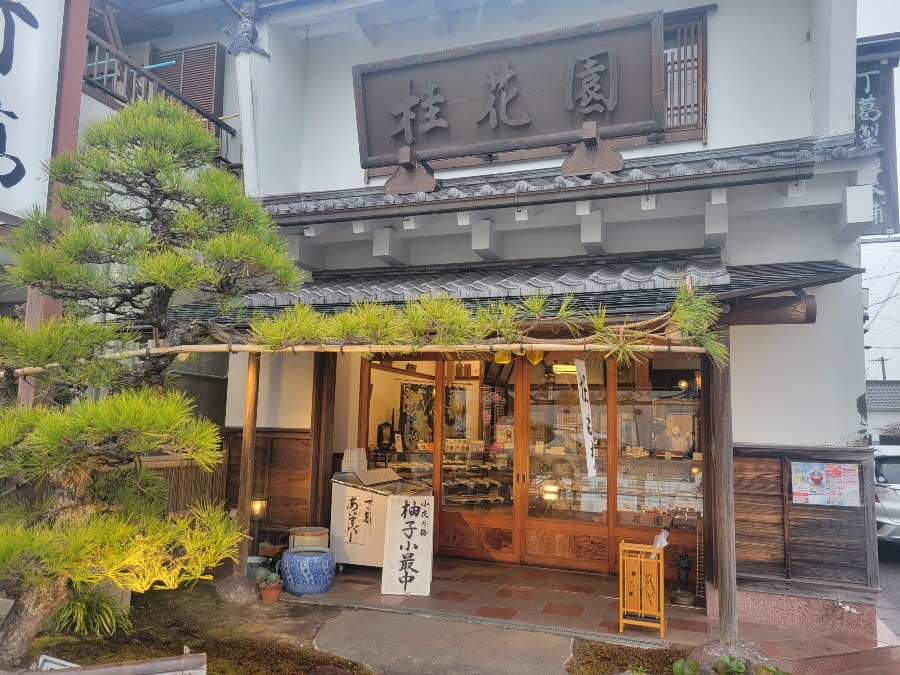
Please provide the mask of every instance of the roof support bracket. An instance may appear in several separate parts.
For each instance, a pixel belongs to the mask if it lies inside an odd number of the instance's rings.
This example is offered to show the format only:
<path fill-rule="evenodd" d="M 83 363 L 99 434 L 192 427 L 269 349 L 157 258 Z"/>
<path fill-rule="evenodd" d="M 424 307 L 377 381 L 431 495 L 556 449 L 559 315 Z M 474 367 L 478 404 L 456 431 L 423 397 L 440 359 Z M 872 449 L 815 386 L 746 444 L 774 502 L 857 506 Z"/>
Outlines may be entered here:
<path fill-rule="evenodd" d="M 384 186 L 384 194 L 395 195 L 401 195 L 434 192 L 438 187 L 438 181 L 434 178 L 432 169 L 424 162 L 419 161 L 417 154 L 411 146 L 404 146 L 398 151 L 399 167 L 392 177 L 388 179 Z"/>
<path fill-rule="evenodd" d="M 598 172 L 611 171 L 618 171 L 624 168 L 624 160 L 621 154 L 617 151 L 612 150 L 606 142 L 600 138 L 598 126 L 596 121 L 589 121 L 582 124 L 582 141 L 576 148 L 572 156 L 565 160 L 562 166 L 562 175 L 565 177 L 585 175 L 591 175 Z"/>

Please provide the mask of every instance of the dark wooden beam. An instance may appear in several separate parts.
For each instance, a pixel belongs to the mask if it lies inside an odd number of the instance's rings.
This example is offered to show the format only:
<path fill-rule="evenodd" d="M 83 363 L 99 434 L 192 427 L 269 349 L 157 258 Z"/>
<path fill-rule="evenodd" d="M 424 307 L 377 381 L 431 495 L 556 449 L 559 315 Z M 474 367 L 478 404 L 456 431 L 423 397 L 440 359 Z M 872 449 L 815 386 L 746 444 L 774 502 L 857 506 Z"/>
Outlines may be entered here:
<path fill-rule="evenodd" d="M 330 523 L 330 512 L 334 417 L 334 404 L 336 376 L 337 353 L 316 353 L 314 358 L 311 445 L 311 484 L 310 505 L 311 525 L 328 527 Z"/>
<path fill-rule="evenodd" d="M 789 296 L 754 298 L 748 298 L 727 303 L 728 311 L 723 313 L 720 317 L 720 325 L 725 326 L 755 325 L 796 324 L 810 324 L 815 323 L 817 310 L 815 296 L 806 295 L 801 297 Z"/>
<path fill-rule="evenodd" d="M 714 520 L 719 611 L 720 641 L 725 645 L 734 645 L 738 640 L 736 561 L 733 481 L 733 451 L 730 364 L 721 369 L 713 367 L 711 372 L 712 452 L 715 456 L 712 480 L 717 512 Z M 723 341 L 730 347 L 730 339 L 726 329 Z"/>
<path fill-rule="evenodd" d="M 243 423 L 238 500 L 237 520 L 242 531 L 249 532 L 250 526 L 250 506 L 253 484 L 259 385 L 260 353 L 249 353 L 245 397 L 245 410 Z M 247 560 L 251 544 L 249 537 L 241 540 L 239 550 L 238 574 L 247 575 Z"/>

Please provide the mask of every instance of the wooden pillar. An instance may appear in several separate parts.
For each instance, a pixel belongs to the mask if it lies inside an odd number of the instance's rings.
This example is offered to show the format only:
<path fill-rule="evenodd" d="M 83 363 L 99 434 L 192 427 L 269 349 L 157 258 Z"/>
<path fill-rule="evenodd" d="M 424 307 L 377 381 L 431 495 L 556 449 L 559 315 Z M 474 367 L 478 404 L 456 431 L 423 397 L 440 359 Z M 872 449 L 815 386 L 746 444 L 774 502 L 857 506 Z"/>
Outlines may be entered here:
<path fill-rule="evenodd" d="M 330 515 L 334 417 L 337 354 L 316 352 L 314 358 L 312 405 L 312 439 L 310 513 L 312 525 L 330 527 Z"/>
<path fill-rule="evenodd" d="M 244 420 L 243 425 L 239 485 L 237 518 L 242 531 L 249 532 L 250 526 L 250 504 L 252 496 L 257 417 L 260 365 L 260 353 L 256 352 L 248 354 L 248 362 Z M 246 538 L 240 542 L 237 574 L 246 575 L 247 569 L 247 560 L 251 544 L 250 540 Z"/>
<path fill-rule="evenodd" d="M 721 635 L 720 641 L 727 646 L 738 642 L 736 563 L 733 480 L 733 452 L 730 365 L 726 365 L 723 369 L 711 368 L 712 451 L 714 455 L 712 482 L 716 512 L 714 520 L 720 631 Z M 731 344 L 726 331 L 723 338 L 726 345 Z"/>
<path fill-rule="evenodd" d="M 617 515 L 617 472 L 618 440 L 618 384 L 617 380 L 618 372 L 617 362 L 611 358 L 607 358 L 604 364 L 606 371 L 607 425 L 605 430 L 607 441 L 607 544 L 607 568 L 610 573 L 614 573 L 618 560 L 618 547 L 615 534 Z"/>

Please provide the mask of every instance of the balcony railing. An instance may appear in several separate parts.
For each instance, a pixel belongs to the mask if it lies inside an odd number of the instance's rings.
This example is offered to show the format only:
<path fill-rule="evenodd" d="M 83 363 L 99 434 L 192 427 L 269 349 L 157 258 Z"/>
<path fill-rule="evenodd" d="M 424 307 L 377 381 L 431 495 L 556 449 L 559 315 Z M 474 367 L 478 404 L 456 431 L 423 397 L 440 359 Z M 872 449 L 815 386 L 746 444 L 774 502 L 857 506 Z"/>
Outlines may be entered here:
<path fill-rule="evenodd" d="M 207 126 L 214 132 L 223 131 L 232 136 L 236 135 L 236 130 L 181 94 L 173 90 L 147 68 L 140 65 L 93 33 L 87 32 L 88 53 L 83 80 L 85 84 L 106 94 L 123 104 L 156 95 L 160 95 L 176 100 L 206 122 Z"/>

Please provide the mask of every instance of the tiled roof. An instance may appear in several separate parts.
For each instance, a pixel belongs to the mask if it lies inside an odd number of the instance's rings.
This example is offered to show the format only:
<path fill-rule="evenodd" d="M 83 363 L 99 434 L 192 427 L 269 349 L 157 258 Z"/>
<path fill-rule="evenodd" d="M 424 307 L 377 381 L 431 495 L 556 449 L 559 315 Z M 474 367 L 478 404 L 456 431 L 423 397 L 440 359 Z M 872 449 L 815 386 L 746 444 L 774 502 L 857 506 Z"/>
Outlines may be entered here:
<path fill-rule="evenodd" d="M 860 270 L 835 261 L 825 261 L 725 267 L 717 251 L 701 250 L 660 256 L 620 257 L 585 257 L 396 268 L 384 268 L 315 272 L 310 280 L 291 293 L 264 293 L 247 296 L 244 312 L 278 313 L 284 307 L 300 303 L 310 304 L 325 312 L 339 311 L 356 300 L 401 303 L 423 295 L 439 293 L 461 298 L 470 307 L 502 298 L 513 300 L 534 293 L 549 294 L 552 308 L 567 294 L 573 295 L 577 307 L 582 310 L 595 309 L 599 303 L 605 305 L 609 314 L 648 316 L 665 312 L 674 299 L 674 288 L 682 273 L 697 286 L 708 287 L 721 301 L 830 283 L 858 274 Z M 200 303 L 174 308 L 173 313 L 184 318 L 209 318 L 215 314 L 215 307 Z"/>
<path fill-rule="evenodd" d="M 272 215 L 288 221 L 291 216 L 311 215 L 385 207 L 413 206 L 443 202 L 448 211 L 464 200 L 488 201 L 499 196 L 516 195 L 520 197 L 565 201 L 567 193 L 577 193 L 578 189 L 625 184 L 645 184 L 652 191 L 654 182 L 741 173 L 781 167 L 786 168 L 871 155 L 879 149 L 860 149 L 852 146 L 852 136 L 849 141 L 843 138 L 800 143 L 796 142 L 630 160 L 621 171 L 596 173 L 583 177 L 562 177 L 558 168 L 512 173 L 501 173 L 443 180 L 436 192 L 401 195 L 384 194 L 381 188 L 325 193 L 312 193 L 264 199 L 264 203 Z M 573 194 L 572 199 L 584 198 Z"/>
<path fill-rule="evenodd" d="M 873 380 L 866 382 L 866 404 L 869 409 L 900 409 L 900 380 Z"/>

